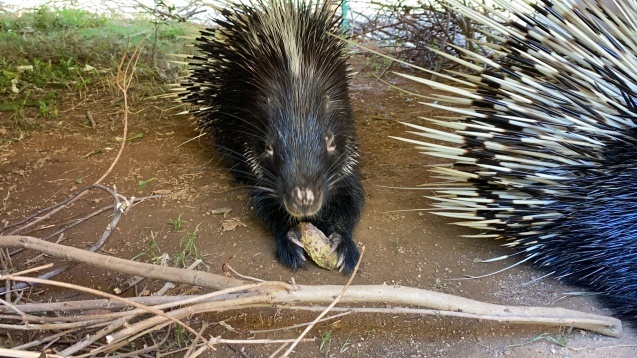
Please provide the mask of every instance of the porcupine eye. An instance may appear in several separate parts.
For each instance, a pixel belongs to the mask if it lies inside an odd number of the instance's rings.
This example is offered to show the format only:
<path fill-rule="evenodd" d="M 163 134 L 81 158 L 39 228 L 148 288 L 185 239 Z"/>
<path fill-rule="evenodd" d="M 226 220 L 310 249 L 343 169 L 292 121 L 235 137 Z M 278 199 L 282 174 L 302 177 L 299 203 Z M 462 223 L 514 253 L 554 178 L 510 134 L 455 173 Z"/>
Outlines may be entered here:
<path fill-rule="evenodd" d="M 326 136 L 326 142 L 327 152 L 328 154 L 332 154 L 335 152 L 336 148 L 336 142 L 335 142 L 333 134 L 328 134 L 330 135 Z"/>

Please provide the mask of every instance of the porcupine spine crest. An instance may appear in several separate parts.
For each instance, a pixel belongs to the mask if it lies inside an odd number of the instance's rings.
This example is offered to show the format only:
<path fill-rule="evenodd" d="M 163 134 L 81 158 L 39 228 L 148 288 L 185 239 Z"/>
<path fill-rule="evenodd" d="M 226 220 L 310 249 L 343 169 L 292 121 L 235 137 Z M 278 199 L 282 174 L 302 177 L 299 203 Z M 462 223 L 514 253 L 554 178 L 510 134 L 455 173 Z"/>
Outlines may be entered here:
<path fill-rule="evenodd" d="M 456 11 L 497 31 L 493 36 L 495 43 L 485 44 L 500 59 L 496 61 L 461 49 L 468 60 L 455 59 L 479 75 L 443 76 L 459 85 L 455 87 L 411 76 L 406 77 L 451 93 L 447 95 L 432 95 L 439 103 L 429 103 L 431 107 L 448 110 L 460 114 L 456 121 L 423 118 L 434 125 L 452 129 L 451 133 L 420 125 L 409 124 L 415 135 L 448 142 L 449 146 L 436 145 L 426 141 L 407 139 L 429 155 L 450 159 L 453 163 L 433 169 L 444 181 L 432 187 L 437 195 L 433 197 L 438 215 L 461 219 L 457 224 L 483 230 L 483 234 L 466 236 L 507 239 L 505 246 L 513 247 L 529 261 L 557 277 L 591 290 L 621 317 L 637 325 L 637 185 L 637 125 L 635 121 L 637 77 L 637 17 L 634 3 L 621 3 L 612 12 L 605 6 L 584 1 L 536 2 L 517 0 L 510 3 L 495 0 L 495 4 L 517 16 L 517 22 L 511 22 L 511 16 L 495 8 L 485 7 L 492 19 L 450 0 L 449 5 Z M 509 22 L 507 27 L 493 18 Z"/>
<path fill-rule="evenodd" d="M 349 70 L 343 42 L 330 33 L 340 34 L 340 19 L 321 1 L 258 0 L 233 4 L 224 10 L 216 28 L 203 31 L 195 44 L 200 53 L 190 58 L 191 74 L 182 86 L 181 100 L 196 105 L 192 111 L 200 127 L 214 139 L 214 143 L 236 181 L 250 187 L 253 208 L 258 218 L 277 239 L 277 254 L 280 261 L 293 268 L 301 266 L 305 260 L 298 248 L 290 245 L 296 240 L 289 230 L 301 220 L 312 221 L 334 241 L 346 271 L 351 271 L 358 259 L 358 251 L 351 238 L 353 228 L 359 217 L 363 199 L 359 178 L 357 141 L 348 93 Z"/>

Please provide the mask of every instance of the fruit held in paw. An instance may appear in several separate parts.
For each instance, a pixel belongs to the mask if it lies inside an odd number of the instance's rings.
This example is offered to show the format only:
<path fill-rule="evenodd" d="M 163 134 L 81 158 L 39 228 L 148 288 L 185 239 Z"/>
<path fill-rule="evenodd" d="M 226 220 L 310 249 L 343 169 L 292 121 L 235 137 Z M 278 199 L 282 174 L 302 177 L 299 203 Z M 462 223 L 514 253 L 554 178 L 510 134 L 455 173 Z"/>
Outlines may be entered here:
<path fill-rule="evenodd" d="M 301 232 L 301 238 L 300 240 L 303 245 L 304 250 L 313 261 L 319 266 L 328 270 L 334 270 L 337 266 L 338 260 L 338 256 L 336 252 L 332 250 L 331 243 L 327 236 L 321 231 L 309 222 L 302 222 L 297 226 Z"/>

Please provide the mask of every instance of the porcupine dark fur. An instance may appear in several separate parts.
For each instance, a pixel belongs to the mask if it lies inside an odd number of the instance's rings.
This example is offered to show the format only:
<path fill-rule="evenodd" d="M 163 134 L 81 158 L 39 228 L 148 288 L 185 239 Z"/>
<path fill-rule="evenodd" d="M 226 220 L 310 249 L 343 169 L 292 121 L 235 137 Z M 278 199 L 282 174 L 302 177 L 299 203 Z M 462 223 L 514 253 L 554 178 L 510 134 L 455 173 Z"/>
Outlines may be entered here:
<path fill-rule="evenodd" d="M 474 75 L 445 76 L 445 80 L 458 81 L 458 88 L 422 79 L 413 78 L 452 94 L 435 96 L 440 102 L 428 105 L 453 111 L 461 115 L 457 120 L 428 119 L 433 123 L 454 131 L 440 131 L 426 126 L 414 126 L 416 134 L 454 144 L 447 146 L 412 140 L 431 155 L 451 159 L 451 165 L 434 169 L 447 180 L 435 186 L 437 214 L 462 219 L 458 224 L 485 230 L 475 237 L 502 238 L 529 262 L 558 278 L 585 288 L 593 293 L 620 318 L 628 320 L 633 326 L 637 324 L 637 100 L 637 9 L 628 3 L 619 2 L 613 12 L 603 5 L 583 1 L 540 1 L 535 4 L 525 0 L 518 0 L 513 3 L 495 2 L 517 17 L 518 21 L 500 10 L 488 8 L 487 13 L 508 23 L 497 22 L 452 1 L 450 5 L 453 9 L 494 30 L 494 43 L 486 44 L 499 60 L 493 61 L 481 55 L 465 51 L 465 60 L 455 59 L 478 73 Z"/>
<path fill-rule="evenodd" d="M 339 268 L 350 273 L 360 257 L 352 235 L 363 205 L 363 192 L 359 177 L 357 139 L 348 91 L 349 69 L 343 41 L 332 34 L 341 35 L 340 18 L 321 0 L 255 0 L 250 2 L 232 4 L 223 10 L 215 28 L 202 31 L 196 42 L 198 53 L 190 59 L 190 75 L 182 86 L 181 101 L 194 104 L 197 108 L 192 111 L 200 128 L 207 132 L 232 175 L 234 181 L 246 185 L 249 189 L 253 211 L 264 226 L 276 239 L 276 255 L 280 262 L 294 269 L 304 266 L 306 262 L 299 240 L 299 232 L 292 229 L 301 221 L 310 221 L 328 236 L 339 256 Z"/>

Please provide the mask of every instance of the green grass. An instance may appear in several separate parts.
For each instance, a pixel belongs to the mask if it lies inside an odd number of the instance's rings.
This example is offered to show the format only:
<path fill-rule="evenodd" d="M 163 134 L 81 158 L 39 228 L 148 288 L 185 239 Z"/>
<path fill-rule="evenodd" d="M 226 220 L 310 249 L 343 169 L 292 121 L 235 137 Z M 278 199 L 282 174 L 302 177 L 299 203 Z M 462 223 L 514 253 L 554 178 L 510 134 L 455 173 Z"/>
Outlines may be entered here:
<path fill-rule="evenodd" d="M 150 257 L 150 262 L 157 265 L 160 265 L 164 259 L 165 256 L 164 253 L 155 239 L 151 236 L 148 240 L 146 244 L 146 251 L 134 256 L 131 260 L 135 261 L 140 258 L 146 256 Z"/>
<path fill-rule="evenodd" d="M 567 327 L 569 328 L 561 327 L 560 332 L 555 335 L 550 335 L 546 333 L 541 334 L 537 336 L 525 343 L 521 344 L 514 344 L 509 347 L 517 347 L 539 341 L 546 341 L 557 345 L 563 348 L 567 348 L 569 340 L 572 334 L 573 326 Z"/>
<path fill-rule="evenodd" d="M 174 328 L 175 338 L 175 342 L 177 346 L 177 347 L 181 347 L 191 342 L 190 334 L 186 331 L 184 327 L 180 325 L 175 325 Z"/>
<path fill-rule="evenodd" d="M 186 258 L 204 259 L 201 255 L 195 242 L 198 232 L 201 223 L 198 223 L 193 232 L 188 232 L 182 239 L 180 242 L 180 250 L 177 254 L 175 261 L 175 267 L 187 267 Z M 181 220 L 181 214 L 178 219 Z"/>
<path fill-rule="evenodd" d="M 143 189 L 145 187 L 151 182 L 156 180 L 158 178 L 153 177 L 146 180 L 142 180 L 138 181 L 138 187 L 139 189 Z M 180 213 L 180 217 L 177 219 L 180 219 L 181 215 Z M 178 230 L 177 228 L 176 230 Z"/>
<path fill-rule="evenodd" d="M 179 231 L 181 228 L 183 223 L 182 218 L 183 213 L 180 213 L 178 217 L 174 220 L 169 220 L 168 223 L 169 225 L 173 226 L 174 230 Z"/>
<path fill-rule="evenodd" d="M 321 338 L 320 346 L 319 347 L 319 351 L 323 351 L 324 348 L 327 348 L 326 355 L 329 350 L 331 346 L 331 338 L 332 330 L 328 330 Z"/>
<path fill-rule="evenodd" d="M 165 91 L 164 84 L 175 82 L 183 67 L 170 64 L 169 53 L 187 53 L 193 50 L 184 47 L 186 41 L 181 38 L 192 25 L 150 18 L 128 19 L 110 18 L 83 10 L 66 8 L 55 9 L 44 6 L 21 14 L 0 13 L 0 120 L 13 119 L 12 126 L 16 125 L 22 130 L 37 128 L 40 119 L 58 118 L 64 95 L 70 94 L 82 97 L 99 84 L 110 83 L 124 54 L 131 55 L 137 46 L 143 41 L 134 84 L 139 85 L 134 91 L 142 96 L 158 94 Z"/>
<path fill-rule="evenodd" d="M 350 339 L 352 334 L 351 331 L 348 336 L 344 342 L 342 343 L 339 351 L 341 354 L 348 350 L 353 345 Z"/>
<path fill-rule="evenodd" d="M 201 223 L 197 224 L 192 232 L 187 231 L 185 235 L 181 238 L 178 251 L 174 256 L 174 263 L 176 267 L 187 267 L 190 261 L 197 259 L 204 260 L 195 241 L 197 237 Z M 145 251 L 136 255 L 131 259 L 134 261 L 143 258 L 148 258 L 147 260 L 152 263 L 157 265 L 164 264 L 167 258 L 171 257 L 161 248 L 153 235 L 147 240 Z M 174 220 L 169 220 L 168 224 L 172 226 L 178 232 L 186 221 L 182 221 L 182 213 Z"/>

